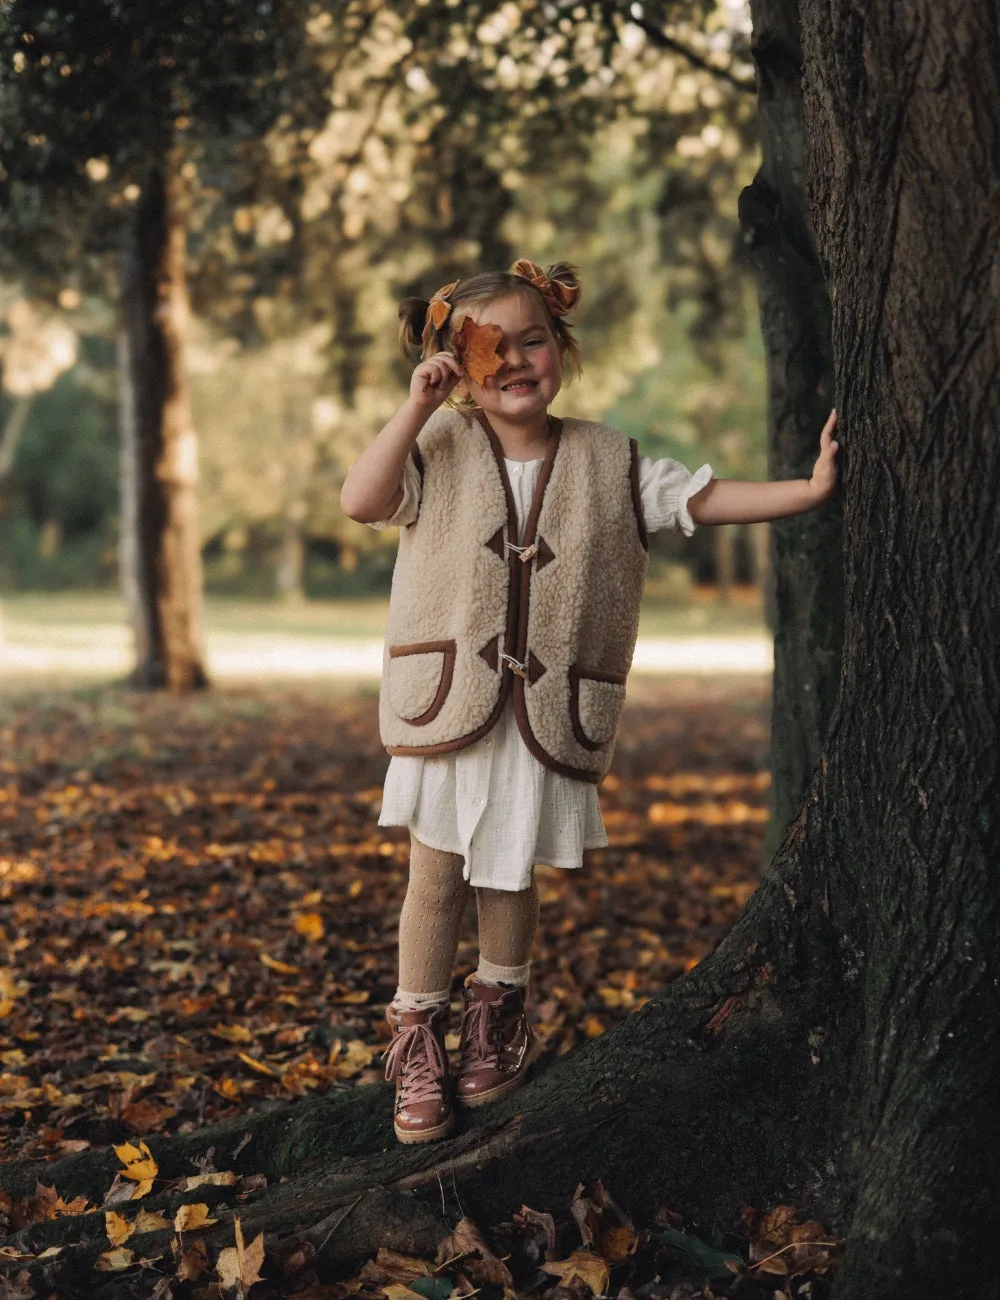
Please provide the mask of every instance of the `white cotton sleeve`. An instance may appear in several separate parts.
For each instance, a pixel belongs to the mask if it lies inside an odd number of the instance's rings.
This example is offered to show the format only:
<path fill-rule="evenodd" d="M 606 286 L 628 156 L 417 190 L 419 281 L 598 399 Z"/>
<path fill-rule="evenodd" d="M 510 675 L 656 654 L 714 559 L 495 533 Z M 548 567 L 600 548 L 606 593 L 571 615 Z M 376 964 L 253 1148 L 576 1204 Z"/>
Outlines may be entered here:
<path fill-rule="evenodd" d="M 415 522 L 419 514 L 422 489 L 421 477 L 412 456 L 408 456 L 404 466 L 402 480 L 403 498 L 392 516 L 385 520 L 372 522 L 370 526 L 378 531 L 390 527 L 403 527 Z"/>
<path fill-rule="evenodd" d="M 689 500 L 713 479 L 713 471 L 707 463 L 691 474 L 681 463 L 668 458 L 653 460 L 647 457 L 639 457 L 639 475 L 640 497 L 648 533 L 666 529 L 679 530 L 689 537 L 696 528 L 688 507 Z"/>

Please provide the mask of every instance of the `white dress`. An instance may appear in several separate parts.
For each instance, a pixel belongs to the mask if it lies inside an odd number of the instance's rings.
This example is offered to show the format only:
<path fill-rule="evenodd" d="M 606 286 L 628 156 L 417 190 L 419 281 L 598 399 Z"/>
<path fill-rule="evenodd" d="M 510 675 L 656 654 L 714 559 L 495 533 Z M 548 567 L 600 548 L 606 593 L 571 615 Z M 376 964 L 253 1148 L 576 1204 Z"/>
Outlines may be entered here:
<path fill-rule="evenodd" d="M 465 877 L 473 886 L 518 891 L 530 887 L 533 866 L 540 863 L 570 869 L 581 866 L 583 850 L 608 844 L 595 785 L 563 776 L 543 766 L 523 745 L 510 700 L 495 727 L 481 741 L 452 753 L 430 757 L 393 756 L 386 775 L 379 826 L 407 826 L 415 837 L 430 847 L 463 856 Z M 708 464 L 691 474 L 675 460 L 640 458 L 640 494 L 648 533 L 671 527 L 689 536 L 695 530 L 687 502 L 713 478 Z M 506 465 L 516 507 L 519 532 L 523 529 L 542 461 L 507 461 Z M 392 518 L 373 527 L 406 526 L 419 515 L 421 481 L 412 460 L 408 460 L 403 479 L 404 498 Z"/>

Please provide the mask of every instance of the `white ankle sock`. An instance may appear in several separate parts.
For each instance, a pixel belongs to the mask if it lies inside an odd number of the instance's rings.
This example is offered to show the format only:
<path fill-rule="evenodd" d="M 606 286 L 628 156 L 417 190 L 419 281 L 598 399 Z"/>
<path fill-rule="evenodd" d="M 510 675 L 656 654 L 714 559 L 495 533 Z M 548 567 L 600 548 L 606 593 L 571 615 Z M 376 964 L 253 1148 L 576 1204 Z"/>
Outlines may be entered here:
<path fill-rule="evenodd" d="M 409 1011 L 425 1009 L 449 1004 L 450 988 L 431 992 L 409 992 L 397 987 L 392 1005 L 399 1010 Z"/>
<path fill-rule="evenodd" d="M 530 963 L 519 966 L 503 966 L 492 963 L 481 957 L 474 977 L 478 982 L 489 985 L 507 985 L 519 987 L 524 987 L 528 985 L 530 970 Z"/>

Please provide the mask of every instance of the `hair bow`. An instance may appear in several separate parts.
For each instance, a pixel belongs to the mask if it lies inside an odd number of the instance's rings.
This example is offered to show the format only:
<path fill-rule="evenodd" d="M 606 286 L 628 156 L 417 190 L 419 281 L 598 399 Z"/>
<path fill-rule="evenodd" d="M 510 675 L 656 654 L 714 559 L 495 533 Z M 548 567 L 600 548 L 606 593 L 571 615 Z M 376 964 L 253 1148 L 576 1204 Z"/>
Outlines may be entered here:
<path fill-rule="evenodd" d="M 438 289 L 432 296 L 428 304 L 429 318 L 435 329 L 440 330 L 447 320 L 452 310 L 452 306 L 448 299 L 461 281 L 456 280 Z"/>
<path fill-rule="evenodd" d="M 514 262 L 510 273 L 526 280 L 539 290 L 553 316 L 560 317 L 565 316 L 572 308 L 576 301 L 578 294 L 576 287 L 562 283 L 557 279 L 552 278 L 539 266 L 528 259 L 522 258 Z"/>

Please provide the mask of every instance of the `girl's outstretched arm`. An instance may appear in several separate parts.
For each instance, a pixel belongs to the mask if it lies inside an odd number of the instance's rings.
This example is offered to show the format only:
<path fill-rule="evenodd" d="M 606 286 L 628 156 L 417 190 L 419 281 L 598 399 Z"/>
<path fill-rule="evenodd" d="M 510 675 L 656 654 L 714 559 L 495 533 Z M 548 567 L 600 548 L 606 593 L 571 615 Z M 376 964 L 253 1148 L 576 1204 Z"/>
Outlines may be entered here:
<path fill-rule="evenodd" d="M 820 434 L 820 452 L 810 479 L 761 482 L 747 482 L 731 480 L 713 480 L 687 503 L 692 517 L 698 525 L 763 522 L 803 513 L 822 503 L 832 494 L 837 480 L 836 456 L 839 444 L 833 437 L 837 422 L 837 411 L 832 411 Z"/>
<path fill-rule="evenodd" d="M 391 518 L 402 501 L 401 481 L 406 460 L 420 432 L 430 416 L 447 398 L 462 374 L 459 364 L 449 352 L 440 352 L 419 364 L 413 372 L 408 399 L 391 418 L 372 443 L 358 458 L 348 473 L 341 491 L 341 507 L 350 518 L 362 523 L 376 523 Z"/>

